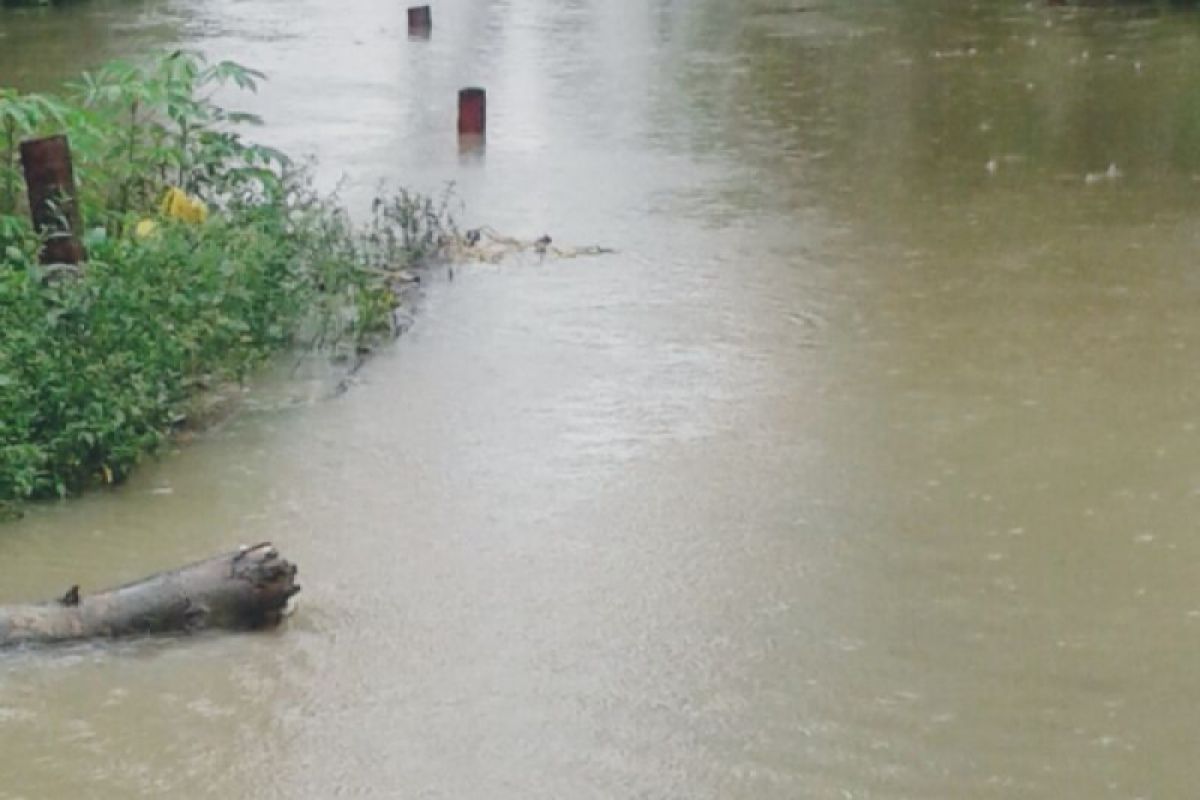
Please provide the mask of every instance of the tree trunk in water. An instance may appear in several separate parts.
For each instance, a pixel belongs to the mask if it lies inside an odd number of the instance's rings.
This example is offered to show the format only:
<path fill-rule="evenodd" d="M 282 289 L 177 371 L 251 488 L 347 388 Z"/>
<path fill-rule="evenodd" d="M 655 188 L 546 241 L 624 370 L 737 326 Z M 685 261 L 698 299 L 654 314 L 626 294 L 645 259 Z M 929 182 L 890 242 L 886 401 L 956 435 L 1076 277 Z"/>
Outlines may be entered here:
<path fill-rule="evenodd" d="M 295 583 L 296 567 L 281 557 L 272 545 L 264 543 L 152 576 L 140 581 L 85 597 L 74 586 L 59 600 L 33 605 L 0 607 L 0 646 L 28 643 L 52 643 L 90 638 L 193 631 L 206 628 L 251 629 L 273 626 L 282 619 L 288 599 L 301 589 Z"/>

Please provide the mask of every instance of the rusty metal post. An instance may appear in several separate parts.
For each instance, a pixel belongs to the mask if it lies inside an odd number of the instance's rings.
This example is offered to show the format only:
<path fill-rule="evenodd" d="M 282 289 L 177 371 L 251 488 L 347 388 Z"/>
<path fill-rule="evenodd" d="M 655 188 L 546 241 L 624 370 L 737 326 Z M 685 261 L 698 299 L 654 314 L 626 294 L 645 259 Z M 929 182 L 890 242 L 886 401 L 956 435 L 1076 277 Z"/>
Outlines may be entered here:
<path fill-rule="evenodd" d="M 432 27 L 431 10 L 430 6 L 426 5 L 407 8 L 408 20 L 408 28 L 410 36 L 425 38 L 429 36 Z"/>
<path fill-rule="evenodd" d="M 459 135 L 482 136 L 486 134 L 486 93 L 484 89 L 476 87 L 469 87 L 460 90 L 459 95 L 458 130 Z"/>
<path fill-rule="evenodd" d="M 85 260 L 86 254 L 78 237 L 81 227 L 80 217 L 68 139 L 64 134 L 24 141 L 20 145 L 20 155 L 27 187 L 29 206 L 34 228 L 46 240 L 39 258 L 43 264 L 59 263 L 77 264 Z"/>

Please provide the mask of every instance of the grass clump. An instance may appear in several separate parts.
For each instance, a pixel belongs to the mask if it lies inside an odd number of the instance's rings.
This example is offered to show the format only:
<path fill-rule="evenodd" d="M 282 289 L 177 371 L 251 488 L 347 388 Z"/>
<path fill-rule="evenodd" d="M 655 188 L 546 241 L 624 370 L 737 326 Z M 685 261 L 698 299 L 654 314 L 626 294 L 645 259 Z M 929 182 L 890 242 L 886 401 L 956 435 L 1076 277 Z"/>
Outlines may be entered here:
<path fill-rule="evenodd" d="M 209 386 L 243 379 L 272 354 L 303 342 L 356 350 L 394 330 L 394 275 L 436 255 L 454 233 L 445 203 L 402 191 L 375 201 L 370 225 L 355 229 L 343 208 L 314 192 L 307 172 L 280 152 L 245 141 L 235 127 L 258 120 L 217 106 L 212 91 L 228 83 L 252 91 L 262 75 L 230 62 L 210 65 L 197 55 L 177 51 L 144 66 L 114 63 L 86 76 L 60 97 L 23 94 L 0 88 L 0 420 L 0 506 L 11 507 L 27 499 L 70 495 L 94 483 L 118 483 L 181 422 L 191 401 Z M 23 138 L 54 131 L 68 132 L 74 157 L 89 262 L 77 271 L 38 265 L 39 240 L 28 224 L 17 147 Z M 184 222 L 161 214 L 160 199 L 169 187 L 178 187 L 205 205 L 203 221 Z"/>

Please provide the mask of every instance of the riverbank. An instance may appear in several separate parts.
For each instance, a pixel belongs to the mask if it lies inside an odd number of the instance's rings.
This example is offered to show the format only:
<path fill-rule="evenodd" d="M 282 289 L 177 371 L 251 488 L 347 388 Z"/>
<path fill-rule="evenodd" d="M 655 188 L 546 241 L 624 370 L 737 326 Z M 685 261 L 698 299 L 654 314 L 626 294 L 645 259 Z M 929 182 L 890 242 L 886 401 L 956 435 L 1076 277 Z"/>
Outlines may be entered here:
<path fill-rule="evenodd" d="M 356 228 L 343 207 L 312 189 L 308 169 L 283 153 L 244 140 L 238 128 L 259 120 L 215 104 L 211 93 L 226 85 L 252 91 L 264 75 L 230 62 L 209 64 L 197 55 L 176 52 L 144 66 L 114 62 L 70 85 L 58 96 L 24 94 L 0 88 L 0 325 L 7 334 L 0 343 L 0 505 L 11 510 L 24 500 L 75 494 L 90 485 L 118 483 L 184 425 L 196 425 L 195 410 L 213 388 L 243 381 L 273 354 L 293 348 L 314 349 L 353 359 L 396 331 L 402 289 L 414 280 L 410 270 L 438 255 L 454 231 L 445 204 L 401 190 L 375 200 L 368 225 Z M 65 131 L 73 149 L 87 262 L 76 270 L 39 265 L 41 242 L 29 223 L 17 146 L 20 140 Z"/>

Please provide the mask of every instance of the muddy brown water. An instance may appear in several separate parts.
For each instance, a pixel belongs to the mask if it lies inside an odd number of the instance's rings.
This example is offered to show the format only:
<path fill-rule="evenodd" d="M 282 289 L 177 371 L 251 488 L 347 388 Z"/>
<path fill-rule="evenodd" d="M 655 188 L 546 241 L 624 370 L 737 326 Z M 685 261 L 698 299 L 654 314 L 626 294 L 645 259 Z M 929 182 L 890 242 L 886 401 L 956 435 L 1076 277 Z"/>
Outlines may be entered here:
<path fill-rule="evenodd" d="M 368 365 L 352 391 L 331 402 L 286 382 L 255 391 L 238 418 L 143 470 L 123 489 L 44 508 L 0 530 L 0 602 L 110 584 L 240 543 L 271 539 L 302 567 L 299 613 L 279 633 L 134 643 L 0 657 L 0 798 L 252 797 L 257 798 L 1179 798 L 1195 793 L 1200 702 L 1200 376 L 1196 217 L 1200 196 L 1200 17 L 1168 2 L 1076 10 L 1021 2 L 849 0 L 825 3 L 538 0 L 435 5 L 432 39 L 408 40 L 402 4 L 376 0 L 94 1 L 55 11 L 0 11 L 0 82 L 42 88 L 108 57 L 183 44 L 265 69 L 274 79 L 245 105 L 268 116 L 267 140 L 321 158 L 321 178 L 360 206 L 380 178 L 432 192 L 453 180 L 468 224 L 619 249 L 617 256 L 550 263 L 527 257 L 433 281 L 414 331 Z M 486 153 L 460 153 L 454 138 L 454 91 L 472 83 L 488 87 L 491 118 Z"/>

